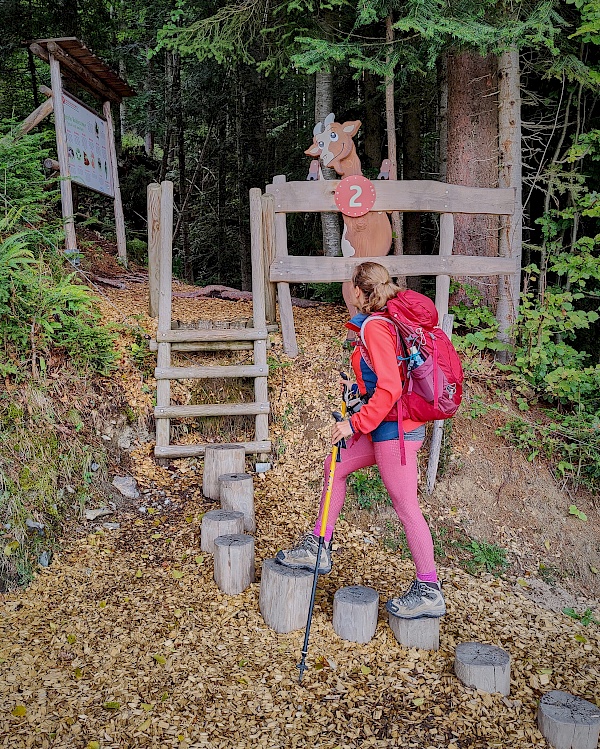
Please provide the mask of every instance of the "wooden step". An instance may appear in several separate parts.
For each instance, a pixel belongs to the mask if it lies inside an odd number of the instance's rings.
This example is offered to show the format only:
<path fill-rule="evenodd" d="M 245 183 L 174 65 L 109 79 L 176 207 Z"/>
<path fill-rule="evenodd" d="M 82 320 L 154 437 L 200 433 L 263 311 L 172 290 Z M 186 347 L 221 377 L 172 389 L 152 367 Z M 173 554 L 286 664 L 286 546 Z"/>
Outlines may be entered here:
<path fill-rule="evenodd" d="M 180 351 L 195 352 L 245 350 L 249 351 L 253 350 L 254 346 L 253 342 L 249 341 L 214 341 L 210 342 L 195 342 L 171 343 L 171 351 Z M 155 352 L 158 350 L 158 342 L 154 339 L 149 339 L 149 350 Z M 267 340 L 266 348 L 270 349 L 271 344 Z"/>
<path fill-rule="evenodd" d="M 267 329 L 259 330 L 252 328 L 238 328 L 234 329 L 196 329 L 188 330 L 182 329 L 166 331 L 157 331 L 156 341 L 161 342 L 169 342 L 173 343 L 194 342 L 233 341 L 245 341 L 266 340 L 268 336 Z"/>
<path fill-rule="evenodd" d="M 156 380 L 168 380 L 205 379 L 223 378 L 246 377 L 251 378 L 268 376 L 268 366 L 264 367 L 256 365 L 234 365 L 232 366 L 206 366 L 174 367 L 156 368 L 154 375 Z"/>
<path fill-rule="evenodd" d="M 180 445 L 156 446 L 154 453 L 156 458 L 172 458 L 195 457 L 204 455 L 206 447 L 213 445 L 199 444 L 192 445 Z M 256 441 L 254 442 L 245 442 L 233 443 L 243 446 L 247 454 L 269 453 L 271 449 L 271 441 Z"/>
<path fill-rule="evenodd" d="M 192 405 L 161 407 L 156 407 L 154 411 L 155 418 L 174 418 L 197 417 L 232 416 L 266 414 L 270 412 L 270 407 L 269 403 L 235 403 L 200 405 Z"/>

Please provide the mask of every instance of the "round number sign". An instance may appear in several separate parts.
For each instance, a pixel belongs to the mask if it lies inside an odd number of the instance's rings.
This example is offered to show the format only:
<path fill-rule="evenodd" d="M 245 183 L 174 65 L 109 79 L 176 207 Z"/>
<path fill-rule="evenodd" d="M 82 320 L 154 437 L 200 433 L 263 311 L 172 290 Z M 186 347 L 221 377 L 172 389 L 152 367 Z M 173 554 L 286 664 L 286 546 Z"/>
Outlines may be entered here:
<path fill-rule="evenodd" d="M 335 202 L 341 212 L 345 215 L 353 217 L 359 217 L 364 215 L 372 209 L 374 205 L 376 196 L 374 185 L 370 180 L 361 175 L 352 175 L 341 180 L 335 192 L 334 197 Z"/>

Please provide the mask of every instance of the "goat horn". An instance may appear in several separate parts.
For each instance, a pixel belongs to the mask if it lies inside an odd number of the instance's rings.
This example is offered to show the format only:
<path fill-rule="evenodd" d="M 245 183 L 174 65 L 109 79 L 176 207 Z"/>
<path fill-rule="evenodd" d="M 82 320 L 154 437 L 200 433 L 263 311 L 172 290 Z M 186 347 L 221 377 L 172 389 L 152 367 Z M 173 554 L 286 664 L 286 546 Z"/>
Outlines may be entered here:
<path fill-rule="evenodd" d="M 335 117 L 334 113 L 329 113 L 331 114 L 328 114 L 325 120 L 325 127 L 326 127 L 335 121 Z"/>
<path fill-rule="evenodd" d="M 323 125 L 321 122 L 317 122 L 313 130 L 313 135 L 316 136 L 322 133 L 324 129 Z"/>

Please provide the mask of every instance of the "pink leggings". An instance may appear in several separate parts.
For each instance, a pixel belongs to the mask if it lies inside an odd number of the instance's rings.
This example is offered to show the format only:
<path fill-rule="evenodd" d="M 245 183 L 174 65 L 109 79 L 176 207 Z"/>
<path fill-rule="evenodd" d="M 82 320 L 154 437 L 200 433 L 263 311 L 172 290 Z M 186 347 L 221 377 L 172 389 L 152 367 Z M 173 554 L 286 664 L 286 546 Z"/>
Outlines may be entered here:
<path fill-rule="evenodd" d="M 391 498 L 393 506 L 404 528 L 409 548 L 420 580 L 433 582 L 437 581 L 431 533 L 420 509 L 417 494 L 417 453 L 422 443 L 421 441 L 405 441 L 406 465 L 401 465 L 400 447 L 398 439 L 374 443 L 362 434 L 358 439 L 353 440 L 351 446 L 341 451 L 342 460 L 336 466 L 325 535 L 327 541 L 332 538 L 334 526 L 344 504 L 346 493 L 346 479 L 352 472 L 371 465 L 377 464 L 383 482 Z M 319 515 L 314 531 L 314 535 L 320 535 L 323 506 L 329 475 L 331 458 L 329 455 L 324 464 L 325 478 Z"/>

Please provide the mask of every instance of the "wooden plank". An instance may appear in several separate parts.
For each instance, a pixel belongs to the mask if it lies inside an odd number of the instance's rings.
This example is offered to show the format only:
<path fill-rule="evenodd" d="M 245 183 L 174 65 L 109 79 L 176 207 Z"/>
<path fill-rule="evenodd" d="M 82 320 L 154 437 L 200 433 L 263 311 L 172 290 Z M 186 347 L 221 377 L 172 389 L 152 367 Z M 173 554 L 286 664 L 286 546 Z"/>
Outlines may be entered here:
<path fill-rule="evenodd" d="M 120 189 L 114 131 L 110 101 L 103 102 L 103 111 L 106 121 L 106 128 L 107 150 L 109 158 L 109 164 L 112 175 L 114 198 L 114 208 L 116 235 L 119 260 L 127 268 L 127 259 L 126 238 L 123 209 Z"/>
<path fill-rule="evenodd" d="M 86 84 L 94 89 L 97 95 L 114 102 L 120 104 L 122 100 L 121 96 L 106 85 L 95 75 L 54 41 L 50 41 L 47 45 L 47 49 L 50 54 L 60 61 L 60 63 L 70 70 Z"/>
<path fill-rule="evenodd" d="M 172 445 L 165 447 L 155 446 L 155 457 L 160 458 L 178 458 L 203 456 L 206 448 L 214 445 L 200 444 L 193 445 Z M 271 441 L 254 441 L 252 442 L 244 442 L 234 443 L 244 447 L 246 454 L 268 453 L 271 449 Z"/>
<path fill-rule="evenodd" d="M 160 184 L 154 183 L 150 183 L 147 189 L 147 213 L 148 235 L 148 262 L 149 284 L 149 315 L 155 319 L 158 315 L 159 294 L 160 252 L 160 216 L 161 188 Z"/>
<path fill-rule="evenodd" d="M 506 215 L 513 213 L 515 202 L 514 189 L 480 188 L 456 185 L 429 180 L 412 180 L 392 181 L 378 180 L 373 182 L 376 192 L 376 198 L 373 211 L 427 212 Z M 276 177 L 271 185 L 267 185 L 266 190 L 268 194 L 273 194 L 275 201 L 275 212 L 295 213 L 302 212 L 339 212 L 333 197 L 340 180 L 320 180 L 309 182 L 278 182 Z"/>
<path fill-rule="evenodd" d="M 252 287 L 253 317 L 255 329 L 260 329 L 266 326 L 265 305 L 265 278 L 263 244 L 262 209 L 261 192 L 260 188 L 252 188 L 249 192 L 251 251 Z"/>
<path fill-rule="evenodd" d="M 49 58 L 53 100 L 56 104 L 54 108 L 55 126 L 58 158 L 61 177 L 60 182 L 62 213 L 64 224 L 66 247 L 67 252 L 77 252 L 77 242 L 75 230 L 71 180 L 69 166 L 66 126 L 62 94 L 62 85 L 59 61 L 51 54 Z"/>
<path fill-rule="evenodd" d="M 208 379 L 242 377 L 266 377 L 268 373 L 268 367 L 263 367 L 255 365 L 232 365 L 230 366 L 200 366 L 178 367 L 156 367 L 154 375 L 156 380 L 175 380 L 198 379 Z"/>
<path fill-rule="evenodd" d="M 272 195 L 262 195 L 261 199 L 262 205 L 263 235 L 263 246 L 264 258 L 263 265 L 265 273 L 265 311 L 266 321 L 272 323 L 276 321 L 276 285 L 271 282 L 269 278 L 269 271 L 271 264 L 275 257 L 275 228 L 274 201 Z"/>
<path fill-rule="evenodd" d="M 440 215 L 440 234 L 439 257 L 448 257 L 452 255 L 454 235 L 454 217 L 452 213 L 446 213 Z M 436 278 L 436 305 L 440 321 L 448 313 L 450 280 L 450 275 L 438 275 Z"/>
<path fill-rule="evenodd" d="M 514 258 L 495 258 L 453 255 L 447 257 L 412 255 L 376 257 L 371 258 L 315 257 L 289 256 L 285 258 L 277 257 L 271 267 L 270 277 L 272 281 L 285 283 L 342 282 L 351 280 L 352 273 L 356 265 L 369 260 L 384 265 L 392 276 L 406 275 L 413 276 L 425 275 L 436 276 L 440 275 L 473 277 L 512 274 L 518 271 Z"/>
<path fill-rule="evenodd" d="M 169 341 L 169 338 L 162 338 L 163 333 L 171 333 L 172 301 L 172 246 L 173 224 L 173 181 L 163 181 L 161 185 L 160 227 L 159 288 L 159 307 L 157 341 Z"/>
<path fill-rule="evenodd" d="M 157 407 L 165 408 L 170 406 L 171 384 L 169 379 L 157 381 Z M 167 419 L 162 419 L 156 422 L 156 446 L 167 446 L 170 441 L 170 421 Z M 169 343 L 158 343 L 157 366 L 161 368 L 169 368 L 171 363 L 171 347 Z"/>
<path fill-rule="evenodd" d="M 10 136 L 6 136 L 3 140 L 12 139 L 12 142 L 16 142 L 22 137 L 28 133 L 44 119 L 52 113 L 53 109 L 53 99 L 51 98 L 43 102 L 40 106 L 39 106 L 20 124 Z"/>
<path fill-rule="evenodd" d="M 214 341 L 212 342 L 191 342 L 175 343 L 171 344 L 171 351 L 194 352 L 219 351 L 250 351 L 254 349 L 253 343 L 249 341 Z M 149 344 L 150 351 L 156 352 L 158 349 L 158 344 L 155 339 L 150 339 Z M 267 349 L 270 349 L 270 342 L 267 342 Z"/>
<path fill-rule="evenodd" d="M 266 325 L 263 329 L 247 328 L 236 328 L 220 329 L 212 328 L 207 330 L 201 329 L 196 329 L 188 330 L 184 329 L 172 330 L 158 330 L 157 335 L 157 341 L 181 342 L 244 341 L 266 340 L 268 336 Z"/>
<path fill-rule="evenodd" d="M 277 288 L 284 353 L 293 358 L 298 355 L 298 347 L 296 338 L 292 304 L 289 284 L 281 279 L 273 278 L 271 266 L 270 281 L 277 282 Z M 286 217 L 284 213 L 275 213 L 275 252 L 277 262 L 283 262 L 288 256 Z M 286 179 L 284 175 L 276 175 L 273 181 L 273 187 L 277 189 L 286 187 Z M 317 182 L 326 182 L 324 179 Z"/>
<path fill-rule="evenodd" d="M 252 403 L 236 403 L 201 405 L 193 405 L 162 407 L 157 406 L 154 410 L 154 414 L 156 419 L 165 418 L 207 417 L 228 416 L 237 416 L 262 414 L 268 416 L 270 410 L 270 406 L 268 402 L 256 402 Z"/>

